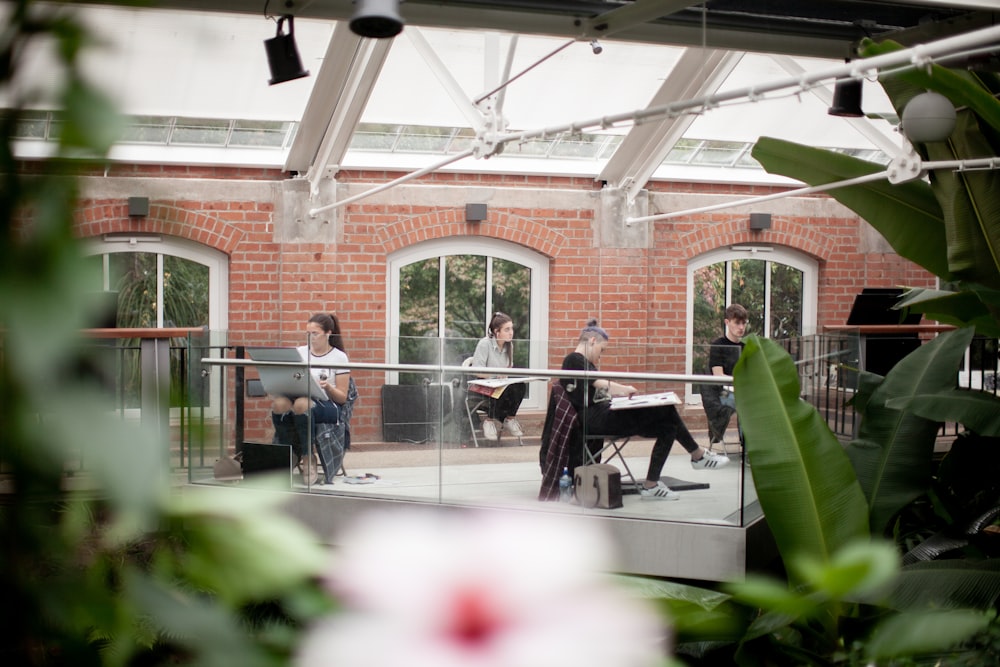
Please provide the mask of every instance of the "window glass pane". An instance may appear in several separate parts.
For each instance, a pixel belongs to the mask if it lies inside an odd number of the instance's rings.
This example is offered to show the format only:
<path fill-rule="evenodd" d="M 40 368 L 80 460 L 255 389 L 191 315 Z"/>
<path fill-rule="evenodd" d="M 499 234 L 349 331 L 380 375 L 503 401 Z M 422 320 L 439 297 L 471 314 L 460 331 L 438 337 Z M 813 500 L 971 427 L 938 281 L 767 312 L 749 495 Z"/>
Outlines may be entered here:
<path fill-rule="evenodd" d="M 134 116 L 127 119 L 123 132 L 121 141 L 129 143 L 146 143 L 165 144 L 168 140 L 171 127 L 171 118 L 156 116 Z"/>
<path fill-rule="evenodd" d="M 155 328 L 157 321 L 157 254 L 139 252 L 134 253 L 113 253 L 109 255 L 108 282 L 112 290 L 118 291 L 118 326 L 132 328 Z M 140 407 L 141 375 L 138 339 L 123 339 L 119 341 L 120 350 L 119 385 L 122 403 L 127 409 Z"/>
<path fill-rule="evenodd" d="M 170 256 L 164 256 L 164 278 L 163 282 L 164 326 L 171 327 L 194 327 L 207 326 L 209 322 L 209 267 L 186 259 Z"/>
<path fill-rule="evenodd" d="M 353 135 L 350 147 L 357 150 L 386 151 L 391 151 L 396 143 L 400 129 L 398 125 L 378 124 L 361 124 Z"/>
<path fill-rule="evenodd" d="M 552 148 L 554 142 L 551 140 L 544 140 L 534 139 L 522 143 L 516 142 L 506 144 L 503 155 L 524 156 L 547 156 Z"/>
<path fill-rule="evenodd" d="M 209 267 L 183 258 L 165 255 L 163 259 L 163 293 L 162 298 L 164 310 L 163 322 L 165 327 L 192 327 L 209 326 Z M 185 368 L 192 368 L 188 355 L 194 355 L 198 359 L 206 355 L 196 350 L 189 349 L 187 337 L 171 338 L 170 364 L 171 368 L 171 407 L 189 404 L 197 408 L 209 403 L 208 384 L 203 382 L 201 377 L 185 373 Z M 179 392 L 183 386 L 186 377 L 188 385 L 187 398 Z"/>
<path fill-rule="evenodd" d="M 529 341 L 531 337 L 530 321 L 531 293 L 531 272 L 529 268 L 511 261 L 496 258 L 493 263 L 492 304 L 492 312 L 499 311 L 511 316 L 514 326 L 514 366 L 529 367 Z"/>
<path fill-rule="evenodd" d="M 694 284 L 693 317 L 693 346 L 692 373 L 707 373 L 708 345 L 723 333 L 723 320 L 726 303 L 725 275 L 726 262 L 719 262 L 695 271 L 693 275 Z"/>
<path fill-rule="evenodd" d="M 397 146 L 398 151 L 420 152 L 443 153 L 450 142 L 453 131 L 451 128 L 414 126 L 406 128 L 401 134 Z"/>
<path fill-rule="evenodd" d="M 597 157 L 601 159 L 610 159 L 621 143 L 624 137 L 617 135 L 613 135 L 611 136 L 605 137 L 606 141 Z"/>
<path fill-rule="evenodd" d="M 700 147 L 703 142 L 689 139 L 681 139 L 674 144 L 664 161 L 665 163 L 684 164 L 688 163 Z"/>
<path fill-rule="evenodd" d="M 456 255 L 445 257 L 446 272 L 445 277 L 445 363 L 457 365 L 474 352 L 477 341 L 485 335 L 487 313 L 486 300 L 486 275 L 487 257 L 479 255 Z"/>
<path fill-rule="evenodd" d="M 745 143 L 725 142 L 709 142 L 697 155 L 693 162 L 697 164 L 726 165 L 733 165 L 745 149 Z"/>
<path fill-rule="evenodd" d="M 400 300 L 398 358 L 400 363 L 412 363 L 417 364 L 436 363 L 438 358 L 437 348 L 439 292 L 439 258 L 432 258 L 401 267 L 399 282 Z M 415 384 L 422 380 L 418 374 L 399 373 L 399 384 Z"/>
<path fill-rule="evenodd" d="M 446 270 L 445 287 L 445 332 L 446 337 L 479 339 L 485 334 L 486 318 L 486 257 L 478 255 L 458 255 L 445 257 Z"/>
<path fill-rule="evenodd" d="M 595 157 L 603 142 L 603 138 L 595 135 L 578 134 L 563 136 L 555 145 L 552 150 L 552 155 L 558 157 L 591 158 Z"/>
<path fill-rule="evenodd" d="M 136 253 L 114 253 L 109 256 L 109 284 L 119 292 L 119 306 L 118 321 L 120 327 L 148 328 L 157 326 L 157 254 L 138 252 Z"/>
<path fill-rule="evenodd" d="M 802 336 L 803 278 L 803 273 L 789 266 L 777 263 L 771 263 L 770 308 L 770 338 L 779 339 Z"/>
<path fill-rule="evenodd" d="M 14 138 L 19 139 L 45 139 L 47 135 L 48 113 L 44 111 L 22 111 L 16 114 L 12 111 L 2 111 L 0 115 L 5 121 L 9 118 L 17 116 L 14 124 L 12 133 Z"/>
<path fill-rule="evenodd" d="M 475 138 L 475 134 L 474 130 L 467 128 L 462 128 L 452 138 L 447 148 L 447 153 L 458 153 L 470 149 L 473 145 Z"/>
<path fill-rule="evenodd" d="M 187 118 L 178 119 L 170 139 L 170 144 L 189 144 L 222 146 L 226 145 L 229 133 L 230 121 L 226 120 Z"/>
<path fill-rule="evenodd" d="M 251 121 L 239 120 L 234 122 L 233 130 L 229 142 L 230 146 L 268 147 L 281 148 L 285 143 L 285 138 L 288 133 L 290 123 L 274 121 Z"/>
<path fill-rule="evenodd" d="M 769 338 L 771 333 L 764 328 L 765 302 L 765 279 L 766 261 L 750 259 L 731 260 L 731 303 L 737 303 L 743 305 L 747 310 L 748 314 L 747 333 L 754 333 Z"/>

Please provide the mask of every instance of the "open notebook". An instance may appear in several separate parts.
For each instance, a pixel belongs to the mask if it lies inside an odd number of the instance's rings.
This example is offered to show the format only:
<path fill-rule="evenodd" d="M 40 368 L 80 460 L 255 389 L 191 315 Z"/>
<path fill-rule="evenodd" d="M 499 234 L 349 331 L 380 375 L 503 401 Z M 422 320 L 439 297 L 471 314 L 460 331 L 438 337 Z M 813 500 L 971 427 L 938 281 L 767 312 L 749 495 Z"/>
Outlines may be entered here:
<path fill-rule="evenodd" d="M 677 405 L 681 403 L 679 397 L 673 392 L 663 392 L 651 394 L 641 395 L 636 395 L 629 397 L 616 397 L 612 399 L 610 409 L 615 410 L 631 409 L 664 405 Z"/>
<path fill-rule="evenodd" d="M 314 400 L 329 401 L 329 397 L 312 374 L 307 371 L 305 364 L 296 348 L 247 348 L 246 353 L 253 361 L 294 362 L 301 365 L 297 367 L 257 366 L 257 370 L 264 389 L 268 395 L 294 397 L 310 395 Z"/>

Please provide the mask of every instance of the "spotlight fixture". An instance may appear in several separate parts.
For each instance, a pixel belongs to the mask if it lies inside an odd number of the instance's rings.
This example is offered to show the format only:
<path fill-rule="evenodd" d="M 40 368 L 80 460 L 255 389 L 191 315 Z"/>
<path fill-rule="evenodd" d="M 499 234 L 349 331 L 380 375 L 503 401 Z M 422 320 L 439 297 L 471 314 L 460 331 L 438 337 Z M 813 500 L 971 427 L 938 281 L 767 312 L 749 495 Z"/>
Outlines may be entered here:
<path fill-rule="evenodd" d="M 277 22 L 276 36 L 264 41 L 271 77 L 268 85 L 273 85 L 308 76 L 310 72 L 303 70 L 299 54 L 294 39 L 294 15 L 283 15 Z M 288 34 L 283 34 L 283 25 L 287 19 L 289 30 Z"/>
<path fill-rule="evenodd" d="M 603 52 L 603 47 L 596 38 L 590 41 L 590 44 L 593 54 L 597 55 Z"/>
<path fill-rule="evenodd" d="M 928 91 L 915 96 L 904 107 L 901 117 L 901 130 L 908 140 L 914 143 L 923 143 L 943 141 L 947 139 L 955 128 L 956 120 L 956 110 L 948 98 L 938 93 Z"/>
<path fill-rule="evenodd" d="M 861 108 L 862 88 L 862 81 L 854 79 L 836 81 L 832 105 L 828 110 L 829 115 L 845 117 L 861 117 L 865 115 Z"/>
<path fill-rule="evenodd" d="M 399 0 L 355 0 L 356 10 L 349 23 L 350 29 L 359 36 L 373 38 L 389 38 L 398 35 L 402 30 L 404 24 L 398 10 Z"/>

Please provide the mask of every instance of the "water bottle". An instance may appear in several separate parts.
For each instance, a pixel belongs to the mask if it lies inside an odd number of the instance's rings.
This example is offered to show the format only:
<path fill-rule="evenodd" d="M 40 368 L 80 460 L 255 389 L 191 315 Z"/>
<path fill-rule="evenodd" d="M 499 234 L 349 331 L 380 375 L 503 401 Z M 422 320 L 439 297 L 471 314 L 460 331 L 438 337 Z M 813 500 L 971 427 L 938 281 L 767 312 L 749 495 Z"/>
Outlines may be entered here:
<path fill-rule="evenodd" d="M 570 502 L 573 497 L 573 481 L 569 474 L 567 467 L 564 467 L 563 473 L 559 479 L 559 494 L 561 502 Z"/>

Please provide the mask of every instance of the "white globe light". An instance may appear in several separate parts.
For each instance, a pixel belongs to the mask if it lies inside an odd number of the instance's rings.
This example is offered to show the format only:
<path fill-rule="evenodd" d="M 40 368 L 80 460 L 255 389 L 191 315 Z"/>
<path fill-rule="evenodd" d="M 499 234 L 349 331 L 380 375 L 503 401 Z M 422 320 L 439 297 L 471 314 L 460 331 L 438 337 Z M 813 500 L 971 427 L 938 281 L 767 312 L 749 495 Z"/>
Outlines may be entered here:
<path fill-rule="evenodd" d="M 950 100 L 940 94 L 932 92 L 926 92 L 916 96 L 909 101 L 903 111 L 901 120 L 903 133 L 912 143 L 926 143 L 946 140 L 954 129 L 956 122 L 956 111 Z"/>

